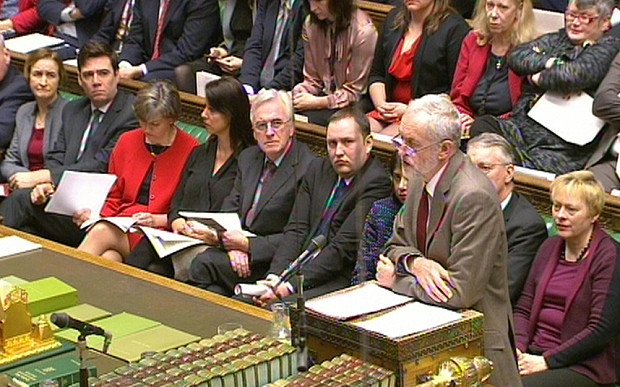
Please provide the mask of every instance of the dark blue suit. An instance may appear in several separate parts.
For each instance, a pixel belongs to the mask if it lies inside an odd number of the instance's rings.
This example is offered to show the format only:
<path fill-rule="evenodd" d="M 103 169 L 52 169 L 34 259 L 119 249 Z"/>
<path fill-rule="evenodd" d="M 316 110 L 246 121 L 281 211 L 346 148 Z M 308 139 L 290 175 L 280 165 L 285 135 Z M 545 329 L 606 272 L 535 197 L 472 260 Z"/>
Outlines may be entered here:
<path fill-rule="evenodd" d="M 120 56 L 122 61 L 127 61 L 133 65 L 146 64 L 148 73 L 144 80 L 165 78 L 174 79 L 174 68 L 180 65 L 197 59 L 204 55 L 208 48 L 215 46 L 221 41 L 222 30 L 220 22 L 217 0 L 170 0 L 164 21 L 164 30 L 161 40 L 160 57 L 152 60 L 156 35 L 159 9 L 159 2 L 151 0 L 136 0 L 133 21 Z"/>
<path fill-rule="evenodd" d="M 0 149 L 4 151 L 8 148 L 12 138 L 15 126 L 15 119 L 18 108 L 26 102 L 33 100 L 33 96 L 29 86 L 23 75 L 10 64 L 4 77 L 0 82 Z"/>
<path fill-rule="evenodd" d="M 243 57 L 243 64 L 241 70 L 240 81 L 244 84 L 250 85 L 257 93 L 262 87 L 269 88 L 289 90 L 302 80 L 303 58 L 303 45 L 300 41 L 305 14 L 302 0 L 296 0 L 291 11 L 288 24 L 285 28 L 280 45 L 279 56 L 274 65 L 274 78 L 270 84 L 260 85 L 260 77 L 261 71 L 273 44 L 276 23 L 280 6 L 280 0 L 258 0 L 256 17 L 250 38 L 247 40 Z"/>
<path fill-rule="evenodd" d="M 75 5 L 81 12 L 85 18 L 75 21 L 78 47 L 80 47 L 89 41 L 93 35 L 97 32 L 100 26 L 106 0 L 74 0 Z M 39 15 L 48 22 L 57 26 L 63 23 L 61 20 L 61 13 L 67 6 L 69 2 L 60 0 L 39 0 L 37 8 Z"/>

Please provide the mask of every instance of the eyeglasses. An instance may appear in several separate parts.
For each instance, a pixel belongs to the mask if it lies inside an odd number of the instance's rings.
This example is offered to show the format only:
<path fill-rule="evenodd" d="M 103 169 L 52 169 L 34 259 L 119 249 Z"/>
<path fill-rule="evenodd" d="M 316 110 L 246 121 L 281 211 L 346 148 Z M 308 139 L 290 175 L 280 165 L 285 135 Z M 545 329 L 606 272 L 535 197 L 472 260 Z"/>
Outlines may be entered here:
<path fill-rule="evenodd" d="M 406 144 L 403 138 L 400 134 L 398 134 L 392 138 L 391 141 L 394 146 L 398 151 L 402 159 L 406 161 L 413 159 L 417 154 L 426 149 L 431 147 L 444 141 L 443 139 L 421 147 L 417 148 L 412 147 Z"/>
<path fill-rule="evenodd" d="M 579 14 L 568 11 L 566 11 L 565 14 L 566 21 L 571 22 L 575 21 L 576 19 L 580 22 L 579 23 L 584 25 L 588 25 L 599 18 L 600 16 L 601 15 L 590 16 L 592 15 L 583 14 Z"/>
<path fill-rule="evenodd" d="M 277 131 L 290 121 L 291 120 L 288 120 L 284 121 L 279 119 L 275 119 L 271 121 L 262 121 L 255 123 L 253 127 L 255 131 L 260 132 L 265 132 L 269 129 L 271 129 L 275 131 Z"/>
<path fill-rule="evenodd" d="M 494 169 L 495 167 L 500 166 L 505 166 L 509 164 L 503 163 L 493 163 L 489 164 L 479 163 L 475 165 L 477 166 L 476 167 L 484 173 L 486 174 L 487 173 Z"/>

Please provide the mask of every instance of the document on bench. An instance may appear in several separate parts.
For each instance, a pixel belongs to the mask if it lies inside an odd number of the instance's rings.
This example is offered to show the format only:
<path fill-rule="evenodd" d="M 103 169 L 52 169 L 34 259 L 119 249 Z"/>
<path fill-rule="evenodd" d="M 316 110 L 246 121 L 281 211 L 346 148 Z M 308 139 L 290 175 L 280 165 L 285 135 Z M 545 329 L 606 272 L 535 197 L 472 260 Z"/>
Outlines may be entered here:
<path fill-rule="evenodd" d="M 413 298 L 397 294 L 389 290 L 378 285 L 376 282 L 372 281 L 350 288 L 323 296 L 310 300 L 306 304 L 307 308 L 327 316 L 341 320 L 346 320 L 355 317 L 383 310 L 409 302 Z"/>
<path fill-rule="evenodd" d="M 31 242 L 25 239 L 21 238 L 17 236 L 8 236 L 0 238 L 0 258 L 11 256 L 17 254 L 33 251 L 42 248 L 40 244 Z"/>
<path fill-rule="evenodd" d="M 371 318 L 367 320 L 353 323 L 353 324 L 369 331 L 375 332 L 386 336 L 390 338 L 397 338 L 433 329 L 440 326 L 460 320 L 463 316 L 456 311 L 450 310 L 436 306 L 428 305 L 417 301 L 399 307 L 379 316 Z"/>
<path fill-rule="evenodd" d="M 194 220 L 212 228 L 219 233 L 227 231 L 233 231 L 235 230 L 240 231 L 247 237 L 252 237 L 256 235 L 242 229 L 240 219 L 237 213 L 231 212 L 198 212 L 180 211 L 178 214 L 188 220 Z"/>
<path fill-rule="evenodd" d="M 582 146 L 593 141 L 605 122 L 592 114 L 592 108 L 593 98 L 584 92 L 567 96 L 562 95 L 550 92 L 546 92 L 535 104 L 528 113 L 528 116 L 567 142 Z"/>
<path fill-rule="evenodd" d="M 55 191 L 46 205 L 45 210 L 47 212 L 71 216 L 78 210 L 89 209 L 93 215 L 100 213 L 109 192 L 116 179 L 116 175 L 69 171 L 65 171 L 62 176 L 58 185 Z"/>
<path fill-rule="evenodd" d="M 64 43 L 64 40 L 59 38 L 45 35 L 38 33 L 34 33 L 9 39 L 5 41 L 5 46 L 11 51 L 27 54 L 41 48 L 56 46 Z"/>

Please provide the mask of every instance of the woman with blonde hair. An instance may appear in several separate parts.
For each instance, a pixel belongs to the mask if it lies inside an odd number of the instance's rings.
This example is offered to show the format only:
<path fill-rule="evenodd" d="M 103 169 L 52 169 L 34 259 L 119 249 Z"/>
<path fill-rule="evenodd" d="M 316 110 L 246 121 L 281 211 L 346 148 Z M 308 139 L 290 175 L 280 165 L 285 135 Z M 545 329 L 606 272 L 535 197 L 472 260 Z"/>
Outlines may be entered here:
<path fill-rule="evenodd" d="M 451 97 L 461 115 L 462 129 L 466 136 L 475 116 L 485 114 L 507 117 L 520 96 L 523 79 L 507 66 L 506 61 L 507 55 L 513 47 L 532 40 L 535 36 L 535 23 L 531 0 L 478 0 L 472 25 L 474 29 L 465 38 L 462 45 L 451 91 Z"/>
<path fill-rule="evenodd" d="M 540 248 L 531 268 L 520 298 L 515 308 L 514 319 L 519 368 L 524 387 L 567 387 L 612 386 L 617 383 L 615 363 L 617 355 L 616 344 L 620 322 L 620 246 L 599 225 L 598 220 L 604 208 L 604 190 L 590 171 L 576 171 L 558 177 L 551 185 L 552 213 L 557 230 L 557 235 L 546 240 Z"/>
<path fill-rule="evenodd" d="M 450 5 L 450 0 L 401 0 L 399 4 L 389 13 L 383 25 L 376 48 L 369 80 L 369 93 L 375 109 L 369 115 L 372 131 L 392 136 L 397 133 L 400 120 L 410 100 L 429 94 L 449 93 L 462 41 L 469 31 L 469 27 L 466 22 Z"/>

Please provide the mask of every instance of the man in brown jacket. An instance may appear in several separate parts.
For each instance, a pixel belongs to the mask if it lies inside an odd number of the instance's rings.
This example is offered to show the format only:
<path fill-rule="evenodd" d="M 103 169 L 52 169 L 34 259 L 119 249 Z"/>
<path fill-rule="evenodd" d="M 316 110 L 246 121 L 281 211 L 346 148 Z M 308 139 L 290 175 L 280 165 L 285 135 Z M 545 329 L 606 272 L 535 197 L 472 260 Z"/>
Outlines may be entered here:
<path fill-rule="evenodd" d="M 409 196 L 402 212 L 396 217 L 394 233 L 378 265 L 377 274 L 380 284 L 424 302 L 452 309 L 470 308 L 485 314 L 484 353 L 495 365 L 490 384 L 504 387 L 521 386 L 516 363 L 511 328 L 511 311 L 507 283 L 507 243 L 503 218 L 497 194 L 487 177 L 459 151 L 460 129 L 458 113 L 445 95 L 427 95 L 410 103 L 401 123 L 400 134 L 394 140 L 410 179 Z"/>

